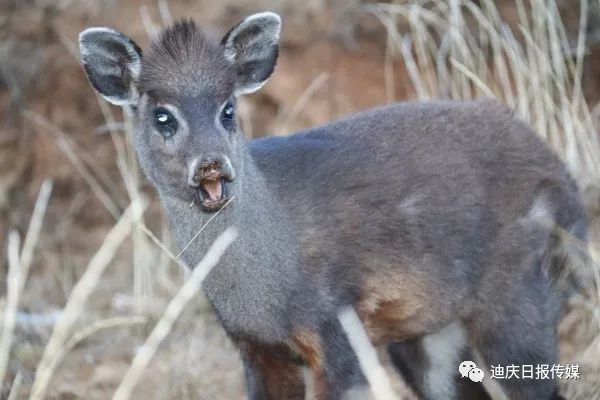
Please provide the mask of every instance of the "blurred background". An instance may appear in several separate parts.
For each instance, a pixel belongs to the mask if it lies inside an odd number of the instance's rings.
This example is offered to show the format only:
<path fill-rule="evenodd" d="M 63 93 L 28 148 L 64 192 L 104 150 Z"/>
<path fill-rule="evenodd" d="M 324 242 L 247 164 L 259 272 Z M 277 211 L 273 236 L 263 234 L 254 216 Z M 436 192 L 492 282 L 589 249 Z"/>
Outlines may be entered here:
<path fill-rule="evenodd" d="M 77 35 L 88 26 L 108 26 L 127 34 L 143 48 L 161 27 L 180 17 L 192 18 L 218 39 L 247 14 L 270 9 L 283 17 L 283 32 L 279 62 L 273 77 L 262 90 L 241 100 L 240 121 L 247 136 L 283 135 L 376 105 L 413 99 L 498 97 L 534 126 L 564 160 L 578 181 L 588 208 L 592 241 L 584 291 L 573 299 L 561 324 L 561 363 L 579 363 L 582 379 L 560 382 L 569 399 L 600 400 L 599 270 L 597 266 L 600 165 L 600 0 L 409 0 L 384 3 L 362 0 L 224 0 L 0 0 L 0 286 L 2 317 L 0 344 L 0 398 L 111 399 L 136 353 L 187 276 L 169 252 L 169 235 L 155 194 L 138 169 L 132 148 L 130 122 L 123 112 L 96 97 L 78 62 Z M 131 398 L 142 399 L 244 399 L 243 379 L 240 360 L 200 295 L 189 303 L 144 373 Z M 143 195 L 151 201 L 142 219 L 123 230 L 115 225 L 131 201 Z M 397 392 L 405 399 L 414 399 L 395 376 Z"/>

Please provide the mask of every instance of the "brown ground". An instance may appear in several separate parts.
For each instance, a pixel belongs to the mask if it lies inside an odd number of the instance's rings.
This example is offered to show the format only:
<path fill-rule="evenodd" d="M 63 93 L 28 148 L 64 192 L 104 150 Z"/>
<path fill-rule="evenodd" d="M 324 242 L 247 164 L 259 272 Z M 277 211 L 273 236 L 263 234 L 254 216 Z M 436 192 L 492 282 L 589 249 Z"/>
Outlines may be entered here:
<path fill-rule="evenodd" d="M 60 311 L 73 285 L 115 221 L 59 146 L 60 137 L 77 147 L 77 155 L 86 161 L 121 209 L 126 206 L 127 197 L 115 161 L 115 149 L 110 135 L 102 132 L 106 121 L 74 55 L 78 31 L 92 25 L 106 25 L 122 31 L 144 46 L 148 40 L 141 16 L 145 9 L 157 24 L 161 20 L 154 0 L 53 1 L 33 0 L 4 0 L 0 5 L 0 221 L 0 246 L 10 227 L 24 233 L 42 180 L 49 178 L 54 182 L 53 194 L 31 272 L 19 309 L 22 318 L 18 324 L 10 366 L 11 380 L 18 371 L 24 380 L 19 395 L 25 396 L 30 387 L 38 361 L 50 331 L 49 325 L 33 319 Z M 357 11 L 358 0 L 347 2 L 316 0 L 299 2 L 267 0 L 217 2 L 204 0 L 169 0 L 172 15 L 191 17 L 219 35 L 246 14 L 268 8 L 281 13 L 284 19 L 283 45 L 276 73 L 263 90 L 245 100 L 241 118 L 248 135 L 283 134 L 365 108 L 413 96 L 401 62 L 394 62 L 395 85 L 387 88 L 383 70 L 385 35 L 377 20 Z M 150 367 L 135 394 L 135 398 L 243 399 L 242 372 L 238 357 L 201 298 L 187 310 Z M 156 318 L 185 275 L 175 267 L 156 262 L 159 252 L 149 244 L 149 285 L 142 309 L 152 322 L 133 328 L 113 328 L 96 334 L 70 351 L 51 383 L 50 399 L 109 399 Z M 132 243 L 125 244 L 104 275 L 88 304 L 79 329 L 101 318 L 134 313 Z M 569 357 L 579 341 L 589 341 L 590 333 L 584 330 L 596 309 L 572 315 L 565 323 L 564 353 Z M 585 66 L 585 89 L 591 105 L 597 100 L 599 52 L 593 52 Z M 150 227 L 161 237 L 161 211 L 154 199 L 146 219 Z M 582 365 L 598 370 L 598 352 L 589 351 L 581 359 Z M 32 122 L 37 115 L 60 130 L 59 134 Z M 600 398 L 600 382 L 587 393 L 578 399 Z M 309 88 L 314 89 L 307 104 L 298 103 Z M 153 192 L 145 182 L 142 190 L 153 198 Z M 2 258 L 2 283 L 7 262 Z M 118 109 L 112 109 L 115 116 L 120 116 Z"/>

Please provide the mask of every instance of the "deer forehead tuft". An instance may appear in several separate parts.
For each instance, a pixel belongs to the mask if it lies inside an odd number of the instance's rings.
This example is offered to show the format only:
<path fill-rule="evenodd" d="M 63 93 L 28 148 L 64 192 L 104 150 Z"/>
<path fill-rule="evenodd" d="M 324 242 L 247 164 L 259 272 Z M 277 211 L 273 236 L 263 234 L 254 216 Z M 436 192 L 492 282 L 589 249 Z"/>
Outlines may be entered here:
<path fill-rule="evenodd" d="M 228 91 L 233 87 L 235 77 L 230 64 L 225 58 L 218 42 L 206 34 L 192 20 L 181 20 L 164 29 L 152 42 L 142 62 L 142 70 L 139 83 L 141 92 L 162 91 L 175 92 L 195 96 L 207 88 Z"/>

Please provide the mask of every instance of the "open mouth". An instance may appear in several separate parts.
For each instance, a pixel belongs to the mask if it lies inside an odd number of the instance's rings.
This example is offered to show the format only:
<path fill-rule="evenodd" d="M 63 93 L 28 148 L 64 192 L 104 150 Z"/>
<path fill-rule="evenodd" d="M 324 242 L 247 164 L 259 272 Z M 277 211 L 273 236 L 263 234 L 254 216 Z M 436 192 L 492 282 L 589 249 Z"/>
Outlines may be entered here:
<path fill-rule="evenodd" d="M 222 177 L 215 180 L 202 180 L 200 185 L 197 190 L 197 194 L 200 206 L 207 211 L 213 212 L 219 210 L 226 204 L 229 199 L 227 192 L 227 187 L 228 181 Z"/>

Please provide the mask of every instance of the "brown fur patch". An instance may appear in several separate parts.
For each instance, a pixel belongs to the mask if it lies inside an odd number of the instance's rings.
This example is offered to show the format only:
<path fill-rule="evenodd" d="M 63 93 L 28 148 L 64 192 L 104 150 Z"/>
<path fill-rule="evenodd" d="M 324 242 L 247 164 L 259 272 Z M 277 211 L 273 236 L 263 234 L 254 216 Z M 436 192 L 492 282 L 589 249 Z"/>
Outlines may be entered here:
<path fill-rule="evenodd" d="M 441 320 L 445 319 L 428 298 L 432 293 L 425 281 L 414 276 L 410 277 L 404 274 L 380 274 L 369 278 L 365 283 L 362 296 L 357 306 L 357 310 L 372 341 L 376 344 L 381 344 L 392 341 L 399 341 L 417 336 L 428 331 Z"/>
<path fill-rule="evenodd" d="M 270 399 L 304 399 L 304 378 L 301 366 L 295 363 L 289 358 L 289 354 L 286 349 L 278 348 L 264 348 L 256 344 L 251 344 L 247 343 L 240 347 L 244 352 L 246 357 L 251 360 L 253 364 L 253 368 L 257 369 L 263 381 L 265 389 Z"/>
<path fill-rule="evenodd" d="M 323 354 L 319 337 L 315 332 L 305 329 L 294 331 L 292 338 L 292 347 L 312 369 L 322 369 L 323 365 Z"/>
<path fill-rule="evenodd" d="M 294 332 L 292 339 L 292 347 L 302 358 L 309 366 L 314 380 L 314 390 L 315 398 L 319 400 L 326 400 L 327 398 L 326 380 L 324 375 L 323 354 L 320 338 L 315 332 L 305 329 L 301 329 Z"/>
<path fill-rule="evenodd" d="M 327 400 L 327 387 L 325 383 L 325 376 L 323 366 L 323 350 L 321 346 L 321 340 L 316 333 L 307 329 L 301 329 L 296 331 L 295 331 L 292 337 L 292 349 L 300 355 L 310 368 L 314 382 L 314 391 L 315 399 L 320 400 Z"/>

